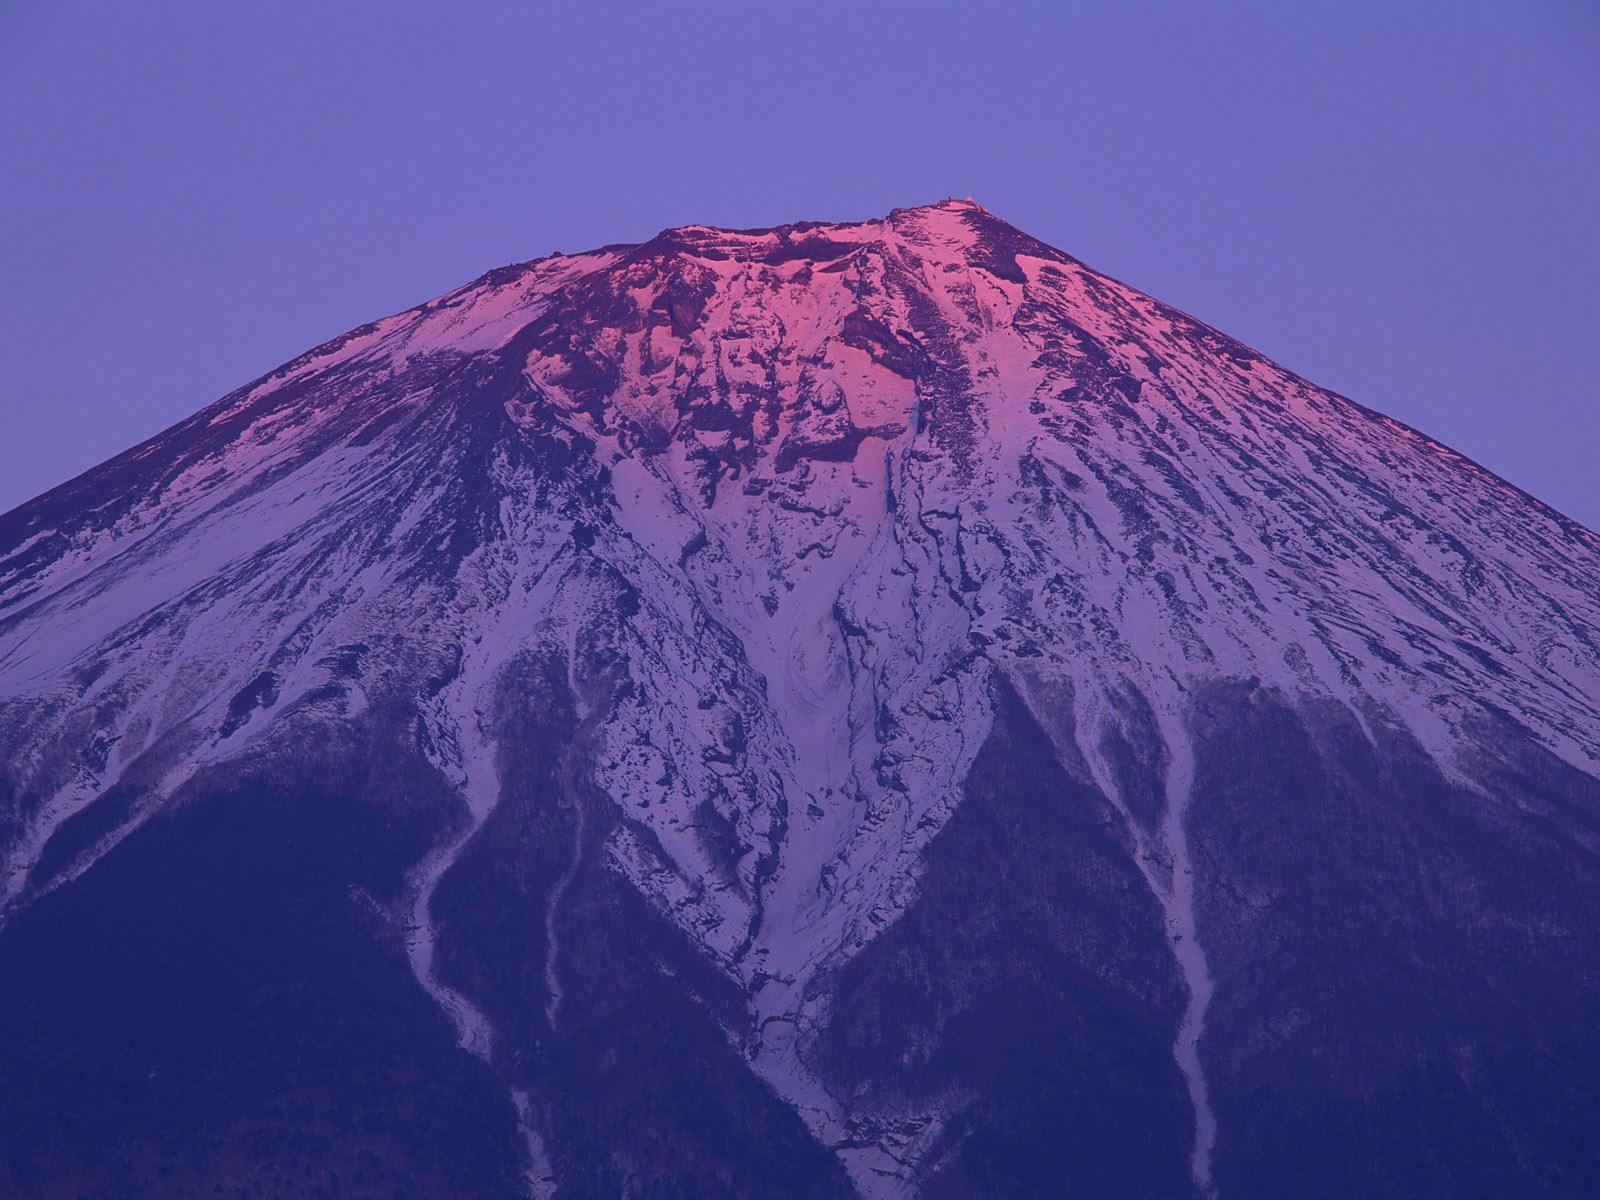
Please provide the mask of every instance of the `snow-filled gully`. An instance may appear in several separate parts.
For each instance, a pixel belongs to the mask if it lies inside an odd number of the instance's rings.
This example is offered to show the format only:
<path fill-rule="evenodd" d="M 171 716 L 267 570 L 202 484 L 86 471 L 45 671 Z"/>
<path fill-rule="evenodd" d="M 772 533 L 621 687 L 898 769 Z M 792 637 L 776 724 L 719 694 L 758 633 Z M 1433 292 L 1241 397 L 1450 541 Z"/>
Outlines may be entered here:
<path fill-rule="evenodd" d="M 450 871 L 500 800 L 500 781 L 495 758 L 495 743 L 483 734 L 481 705 L 487 694 L 492 664 L 484 663 L 478 672 L 463 676 L 458 683 L 454 740 L 460 763 L 457 782 L 468 807 L 469 821 L 455 836 L 429 853 L 413 872 L 408 955 L 417 981 L 456 1027 L 457 1045 L 487 1062 L 492 1061 L 495 1033 L 489 1017 L 463 994 L 440 979 L 433 962 L 438 933 L 431 911 L 432 899 L 442 879 Z M 532 1200 L 545 1200 L 554 1195 L 556 1182 L 548 1151 L 533 1121 L 531 1099 L 525 1090 L 513 1086 L 510 1092 L 526 1147 L 524 1192 Z M 553 964 L 556 951 L 553 928 L 548 929 L 552 939 L 547 977 L 554 989 Z M 558 991 L 552 990 L 552 1022 Z"/>
<path fill-rule="evenodd" d="M 468 998 L 439 979 L 433 962 L 437 933 L 431 910 L 432 899 L 441 880 L 452 867 L 497 803 L 500 785 L 494 761 L 494 748 L 474 722 L 462 722 L 461 733 L 464 778 L 460 787 L 468 803 L 469 821 L 455 837 L 431 851 L 415 869 L 412 879 L 413 896 L 407 949 L 416 979 L 455 1024 L 459 1046 L 488 1061 L 493 1051 L 493 1029 L 487 1017 Z"/>
<path fill-rule="evenodd" d="M 1164 912 L 1170 944 L 1189 996 L 1174 1045 L 1174 1056 L 1186 1082 L 1195 1115 L 1195 1131 L 1190 1170 L 1197 1193 L 1204 1198 L 1214 1195 L 1210 1175 L 1210 1163 L 1218 1127 L 1198 1049 L 1214 985 L 1205 953 L 1197 933 L 1194 874 L 1185 821 L 1193 783 L 1193 748 L 1186 735 L 1169 728 L 1167 741 L 1169 756 L 1164 814 L 1158 830 L 1159 843 L 1170 863 L 1170 882 L 1164 892 L 1152 865 L 1141 861 L 1140 866 Z"/>
<path fill-rule="evenodd" d="M 596 707 L 593 711 L 583 714 L 573 738 L 563 753 L 560 768 L 562 790 L 572 807 L 574 826 L 570 859 L 553 886 L 547 900 L 545 917 L 546 959 L 544 974 L 547 992 L 546 1016 L 552 1032 L 556 1029 L 563 993 L 559 975 L 559 960 L 561 949 L 559 918 L 561 906 L 581 867 L 588 833 L 588 806 L 583 793 L 582 748 L 587 745 L 594 729 L 604 716 L 604 709 Z M 569 668 L 569 685 L 574 697 L 580 696 L 575 675 Z M 569 666 L 575 662 L 574 651 L 569 653 Z"/>
<path fill-rule="evenodd" d="M 1197 928 L 1193 861 L 1185 822 L 1191 798 L 1194 773 L 1194 748 L 1178 714 L 1169 710 L 1161 713 L 1157 720 L 1168 752 L 1164 811 L 1152 834 L 1131 812 L 1115 784 L 1115 776 L 1103 762 L 1094 765 L 1101 790 L 1119 812 L 1135 846 L 1134 862 L 1161 909 L 1167 940 L 1188 995 L 1173 1047 L 1173 1057 L 1185 1082 L 1194 1115 L 1194 1140 L 1189 1167 L 1196 1195 L 1205 1199 L 1216 1195 L 1211 1179 L 1211 1161 L 1218 1129 L 1199 1048 L 1214 984 Z"/>

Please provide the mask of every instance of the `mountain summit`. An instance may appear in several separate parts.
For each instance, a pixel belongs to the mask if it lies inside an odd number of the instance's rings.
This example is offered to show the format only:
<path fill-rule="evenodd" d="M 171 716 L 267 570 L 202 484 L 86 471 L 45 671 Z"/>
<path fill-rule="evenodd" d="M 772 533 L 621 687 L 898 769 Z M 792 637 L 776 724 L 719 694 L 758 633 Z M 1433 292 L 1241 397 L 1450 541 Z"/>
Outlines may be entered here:
<path fill-rule="evenodd" d="M 813 1197 L 1596 1195 L 1600 1178 L 1600 540 L 1479 467 L 960 201 L 859 224 L 669 230 L 646 242 L 516 265 L 322 346 L 0 522 L 0 1193 L 32 1196 Z"/>

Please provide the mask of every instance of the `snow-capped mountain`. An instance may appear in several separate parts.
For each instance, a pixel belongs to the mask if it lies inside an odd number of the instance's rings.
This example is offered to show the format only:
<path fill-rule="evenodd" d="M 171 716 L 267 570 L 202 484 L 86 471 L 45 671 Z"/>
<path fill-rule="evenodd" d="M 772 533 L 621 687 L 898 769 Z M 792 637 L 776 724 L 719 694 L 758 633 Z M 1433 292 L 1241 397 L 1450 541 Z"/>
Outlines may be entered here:
<path fill-rule="evenodd" d="M 0 1076 L 0 1190 L 21 1195 L 298 1195 L 539 1196 L 1590 1195 L 1600 1181 L 1600 539 L 1421 434 L 1341 398 L 961 201 L 858 224 L 666 231 L 650 242 L 517 265 L 320 347 L 145 444 L 0 519 Z"/>

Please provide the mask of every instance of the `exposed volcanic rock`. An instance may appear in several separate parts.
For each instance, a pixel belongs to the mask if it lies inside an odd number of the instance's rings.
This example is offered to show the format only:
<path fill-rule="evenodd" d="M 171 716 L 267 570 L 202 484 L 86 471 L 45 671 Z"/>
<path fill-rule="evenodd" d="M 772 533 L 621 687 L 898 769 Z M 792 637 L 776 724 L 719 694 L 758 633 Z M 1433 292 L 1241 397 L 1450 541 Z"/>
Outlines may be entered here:
<path fill-rule="evenodd" d="M 650 242 L 502 268 L 439 300 L 350 332 L 0 521 L 0 1194 L 39 1196 L 1422 1196 L 1600 1195 L 1600 539 L 1458 456 L 960 202 L 858 224 L 666 231 Z"/>

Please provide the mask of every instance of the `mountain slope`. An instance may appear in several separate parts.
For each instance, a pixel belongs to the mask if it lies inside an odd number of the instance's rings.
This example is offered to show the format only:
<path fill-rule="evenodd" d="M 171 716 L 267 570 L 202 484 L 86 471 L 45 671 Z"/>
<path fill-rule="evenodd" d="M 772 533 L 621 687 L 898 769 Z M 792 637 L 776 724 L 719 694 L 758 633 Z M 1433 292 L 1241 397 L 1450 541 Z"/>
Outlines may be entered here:
<path fill-rule="evenodd" d="M 149 1000 L 143 1031 L 176 1003 L 211 1013 L 224 982 L 110 972 L 96 956 L 96 913 L 118 909 L 155 961 L 190 963 L 225 932 L 173 932 L 172 913 L 239 910 L 264 941 L 235 948 L 256 1025 L 212 1032 L 202 1066 L 155 1039 L 150 1068 L 198 1106 L 241 1036 L 282 1050 L 183 1144 L 227 1149 L 184 1168 L 194 1183 L 237 1183 L 262 1128 L 287 1138 L 286 1096 L 318 1095 L 313 1113 L 369 1112 L 402 1072 L 417 1096 L 474 1095 L 482 1178 L 420 1179 L 404 1152 L 439 1121 L 427 1102 L 361 1147 L 372 1195 L 397 1173 L 426 1194 L 703 1195 L 1582 1194 L 1599 1182 L 1600 1038 L 1590 1028 L 1600 969 L 1600 539 L 1414 431 L 1306 383 L 1249 350 L 960 202 L 862 224 L 665 232 L 650 242 L 515 266 L 321 347 L 109 464 L 0 518 L 0 844 L 6 860 L 0 1019 L 15 1094 L 0 1169 L 37 1191 L 105 1144 L 107 1178 L 162 1155 L 158 1133 L 83 1101 L 104 1069 L 86 1048 L 71 1086 L 42 1065 L 93 1038 L 83 979 L 109 978 Z M 393 1035 L 324 1078 L 301 1069 L 326 1015 Z M 307 1178 L 361 1157 L 327 1114 L 303 1121 Z M 151 910 L 141 891 L 178 861 L 221 873 Z M 327 993 L 299 1019 L 268 1002 L 291 982 Z M 55 944 L 87 958 L 60 980 L 36 969 Z M 259 877 L 227 866 L 248 845 Z"/>

